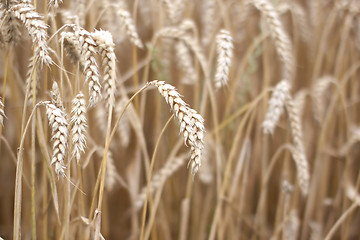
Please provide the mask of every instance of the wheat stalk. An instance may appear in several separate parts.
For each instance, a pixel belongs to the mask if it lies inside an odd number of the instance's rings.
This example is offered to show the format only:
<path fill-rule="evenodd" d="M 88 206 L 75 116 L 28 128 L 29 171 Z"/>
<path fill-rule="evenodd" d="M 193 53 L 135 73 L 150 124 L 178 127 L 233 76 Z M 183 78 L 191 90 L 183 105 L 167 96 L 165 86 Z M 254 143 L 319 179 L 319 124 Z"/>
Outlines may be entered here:
<path fill-rule="evenodd" d="M 7 10 L 6 14 L 14 14 L 17 18 L 21 20 L 27 29 L 31 37 L 34 44 L 36 45 L 35 50 L 35 54 L 39 57 L 41 64 L 45 64 L 48 65 L 52 63 L 51 57 L 49 55 L 49 48 L 47 44 L 47 35 L 46 31 L 47 27 L 44 21 L 43 22 L 43 17 L 38 14 L 30 3 L 19 3 L 14 5 L 8 10 Z"/>
<path fill-rule="evenodd" d="M 72 138 L 73 148 L 72 155 L 76 160 L 78 164 L 81 156 L 81 152 L 85 152 L 86 142 L 86 130 L 87 126 L 86 109 L 86 103 L 84 97 L 84 96 L 81 92 L 73 99 L 72 104 L 71 119 L 72 128 L 71 130 L 72 134 Z"/>
<path fill-rule="evenodd" d="M 115 87 L 116 69 L 115 71 L 116 63 L 116 56 L 114 50 L 114 44 L 112 36 L 110 32 L 101 30 L 99 31 L 96 30 L 94 33 L 92 33 L 93 38 L 100 49 L 100 52 L 102 56 L 102 65 L 104 69 L 104 76 L 103 76 L 105 96 L 106 103 L 112 107 L 114 106 L 115 98 Z"/>
<path fill-rule="evenodd" d="M 74 27 L 75 36 L 79 43 L 81 50 L 81 56 L 83 57 L 84 65 L 84 72 L 86 80 L 89 85 L 89 107 L 93 106 L 98 102 L 101 97 L 101 85 L 99 81 L 99 74 L 97 65 L 95 57 L 96 49 L 97 46 L 90 33 L 81 27 L 75 25 Z"/>
<path fill-rule="evenodd" d="M 284 80 L 282 80 L 277 84 L 269 101 L 268 106 L 269 104 L 268 110 L 265 116 L 265 119 L 262 124 L 264 134 L 273 134 L 276 125 L 283 111 L 283 109 L 287 95 L 288 95 L 290 86 L 288 82 Z"/>
<path fill-rule="evenodd" d="M 64 160 L 68 143 L 68 130 L 67 128 L 68 124 L 65 118 L 63 111 L 55 106 L 54 104 L 50 103 L 46 103 L 46 110 L 49 122 L 52 129 L 52 136 L 51 140 L 53 141 L 53 152 L 51 161 L 51 165 L 55 164 L 55 171 L 58 176 L 64 176 L 65 174 L 64 170 L 65 168 L 64 164 Z"/>
<path fill-rule="evenodd" d="M 229 31 L 222 29 L 216 37 L 217 52 L 218 56 L 217 59 L 217 63 L 215 75 L 215 88 L 218 89 L 223 86 L 227 84 L 228 80 L 229 72 L 230 67 L 232 58 L 233 43 L 232 42 L 233 40 Z"/>
<path fill-rule="evenodd" d="M 197 113 L 194 109 L 192 109 L 181 99 L 181 95 L 177 92 L 175 87 L 162 81 L 155 80 L 148 83 L 148 85 L 152 85 L 158 88 L 159 91 L 171 108 L 179 122 L 180 126 L 180 133 L 183 133 L 185 145 L 192 147 L 190 153 L 191 155 L 189 164 L 191 164 L 192 172 L 194 175 L 198 171 L 201 165 L 201 158 L 203 146 L 204 138 L 204 120 L 201 115 Z"/>
<path fill-rule="evenodd" d="M 252 0 L 252 2 L 256 8 L 260 10 L 260 11 L 265 17 L 268 23 L 271 30 L 271 33 L 274 39 L 277 52 L 284 64 L 284 69 L 283 78 L 291 82 L 295 75 L 295 59 L 292 52 L 292 45 L 290 40 L 288 36 L 284 30 L 284 28 L 280 20 L 280 18 L 277 12 L 269 0 Z"/>

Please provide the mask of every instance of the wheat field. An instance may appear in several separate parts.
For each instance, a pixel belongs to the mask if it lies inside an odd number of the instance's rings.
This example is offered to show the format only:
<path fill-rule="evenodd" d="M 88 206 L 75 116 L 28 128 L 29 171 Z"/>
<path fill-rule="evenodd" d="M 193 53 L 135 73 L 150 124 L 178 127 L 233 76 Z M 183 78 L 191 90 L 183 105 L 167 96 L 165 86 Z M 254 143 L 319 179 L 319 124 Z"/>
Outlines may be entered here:
<path fill-rule="evenodd" d="M 135 239 L 224 240 L 230 239 L 343 240 L 360 238 L 360 162 L 360 2 L 355 0 L 135 0 L 1 0 L 0 39 L 0 239 Z"/>

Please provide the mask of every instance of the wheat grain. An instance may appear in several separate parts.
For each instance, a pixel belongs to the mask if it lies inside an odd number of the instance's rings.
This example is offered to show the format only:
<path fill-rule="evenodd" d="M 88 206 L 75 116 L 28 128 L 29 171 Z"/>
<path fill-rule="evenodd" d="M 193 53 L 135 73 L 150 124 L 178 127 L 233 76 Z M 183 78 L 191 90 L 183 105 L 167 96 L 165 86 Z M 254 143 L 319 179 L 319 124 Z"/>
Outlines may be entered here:
<path fill-rule="evenodd" d="M 47 35 L 46 31 L 47 27 L 44 21 L 43 22 L 43 17 L 38 14 L 34 9 L 32 5 L 28 3 L 18 3 L 13 6 L 8 10 L 6 14 L 14 14 L 17 18 L 21 20 L 27 29 L 31 37 L 34 44 L 36 45 L 35 50 L 35 54 L 39 57 L 41 64 L 45 64 L 48 65 L 52 63 L 51 57 L 49 55 L 49 48 L 47 44 Z"/>
<path fill-rule="evenodd" d="M 81 50 L 81 56 L 83 57 L 84 65 L 84 72 L 86 80 L 89 85 L 89 107 L 94 106 L 98 102 L 101 97 L 101 85 L 99 81 L 99 74 L 97 65 L 95 57 L 96 49 L 97 46 L 90 33 L 81 27 L 76 26 L 74 27 L 75 37 L 79 42 Z"/>
<path fill-rule="evenodd" d="M 108 106 L 114 107 L 115 97 L 115 87 L 116 69 L 115 71 L 116 63 L 116 56 L 114 50 L 114 44 L 112 36 L 110 32 L 101 30 L 99 31 L 96 30 L 94 33 L 92 33 L 93 38 L 100 49 L 102 57 L 102 65 L 104 69 L 103 83 L 104 87 L 105 95 L 105 99 Z"/>
<path fill-rule="evenodd" d="M 292 52 L 292 45 L 290 40 L 284 29 L 277 12 L 271 3 L 267 0 L 252 0 L 252 2 L 256 8 L 260 10 L 260 11 L 265 17 L 269 25 L 272 35 L 274 39 L 277 52 L 284 64 L 283 78 L 288 81 L 292 82 L 295 75 L 295 59 Z"/>
<path fill-rule="evenodd" d="M 183 42 L 179 41 L 180 42 L 177 42 L 175 46 L 175 50 L 176 56 L 178 60 L 177 63 L 180 68 L 184 73 L 183 77 L 182 78 L 182 83 L 187 84 L 195 84 L 197 76 L 196 75 L 196 70 L 195 70 L 191 55 L 188 48 Z"/>
<path fill-rule="evenodd" d="M 148 83 L 150 85 L 157 87 L 160 93 L 165 99 L 170 106 L 175 115 L 179 122 L 180 126 L 180 133 L 182 133 L 184 137 L 185 145 L 189 145 L 191 148 L 190 155 L 191 155 L 189 164 L 191 164 L 192 172 L 194 175 L 198 171 L 201 165 L 201 158 L 203 146 L 204 138 L 204 120 L 201 115 L 197 113 L 194 109 L 189 108 L 187 104 L 181 99 L 180 95 L 173 86 L 162 81 L 155 80 Z"/>
<path fill-rule="evenodd" d="M 86 109 L 86 103 L 84 97 L 84 96 L 81 92 L 73 99 L 72 104 L 71 118 L 72 130 L 71 128 L 72 136 L 72 140 L 73 146 L 72 157 L 76 159 L 77 163 L 79 163 L 81 155 L 81 152 L 85 152 L 86 142 L 86 130 L 87 126 Z"/>
<path fill-rule="evenodd" d="M 4 109 L 5 108 L 3 102 L 1 98 L 0 99 L 0 125 L 2 125 L 3 127 L 4 118 L 6 118 L 5 112 Z"/>
<path fill-rule="evenodd" d="M 167 179 L 175 173 L 184 163 L 184 158 L 178 157 L 176 157 L 166 162 L 164 166 L 155 174 L 153 176 L 149 184 L 149 194 L 153 194 L 157 189 L 165 183 Z M 138 195 L 135 200 L 134 205 L 135 209 L 140 209 L 143 205 L 146 199 L 147 193 L 147 187 L 144 187 Z"/>
<path fill-rule="evenodd" d="M 52 136 L 51 140 L 53 141 L 53 152 L 51 161 L 51 165 L 55 164 L 55 171 L 58 176 L 65 176 L 64 168 L 65 169 L 64 161 L 66 153 L 68 142 L 68 130 L 67 128 L 68 124 L 61 109 L 57 108 L 54 104 L 50 103 L 46 103 L 47 114 L 50 125 L 52 129 Z"/>
<path fill-rule="evenodd" d="M 283 111 L 284 103 L 285 105 L 285 100 L 289 91 L 290 86 L 288 82 L 284 80 L 282 80 L 277 84 L 269 101 L 268 105 L 268 110 L 265 116 L 265 119 L 262 124 L 264 134 L 273 134 L 276 125 Z"/>
<path fill-rule="evenodd" d="M 233 51 L 233 45 L 232 40 L 233 42 L 231 35 L 229 31 L 222 29 L 216 37 L 217 51 L 218 56 L 217 59 L 217 63 L 215 75 L 215 88 L 218 89 L 223 86 L 227 84 L 228 81 L 229 71 L 231 63 Z"/>

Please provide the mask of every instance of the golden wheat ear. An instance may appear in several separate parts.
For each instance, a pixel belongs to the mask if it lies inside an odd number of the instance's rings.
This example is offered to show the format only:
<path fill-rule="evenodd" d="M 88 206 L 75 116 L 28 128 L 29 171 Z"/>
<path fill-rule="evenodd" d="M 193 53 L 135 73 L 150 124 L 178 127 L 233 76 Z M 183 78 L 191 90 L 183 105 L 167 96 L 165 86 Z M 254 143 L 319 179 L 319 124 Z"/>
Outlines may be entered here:
<path fill-rule="evenodd" d="M 53 141 L 53 152 L 50 165 L 55 165 L 55 171 L 58 176 L 65 176 L 64 168 L 65 170 L 64 160 L 66 155 L 68 143 L 68 123 L 64 115 L 63 111 L 51 103 L 46 103 L 46 111 L 48 118 L 50 127 L 52 128 L 52 136 L 51 140 Z"/>
<path fill-rule="evenodd" d="M 83 94 L 81 92 L 73 99 L 72 104 L 71 119 L 72 129 L 71 127 L 72 136 L 72 142 L 73 146 L 72 157 L 76 159 L 77 163 L 81 162 L 80 161 L 81 153 L 85 153 L 86 143 L 86 130 L 87 126 L 86 109 L 86 102 Z"/>
<path fill-rule="evenodd" d="M 191 165 L 193 175 L 197 173 L 201 165 L 201 159 L 204 140 L 204 134 L 205 130 L 203 117 L 194 110 L 189 107 L 182 99 L 177 91 L 175 87 L 162 81 L 155 80 L 147 84 L 157 87 L 160 93 L 165 99 L 174 113 L 180 125 L 180 131 L 183 135 L 185 144 L 191 148 L 190 153 L 190 160 L 189 165 Z"/>

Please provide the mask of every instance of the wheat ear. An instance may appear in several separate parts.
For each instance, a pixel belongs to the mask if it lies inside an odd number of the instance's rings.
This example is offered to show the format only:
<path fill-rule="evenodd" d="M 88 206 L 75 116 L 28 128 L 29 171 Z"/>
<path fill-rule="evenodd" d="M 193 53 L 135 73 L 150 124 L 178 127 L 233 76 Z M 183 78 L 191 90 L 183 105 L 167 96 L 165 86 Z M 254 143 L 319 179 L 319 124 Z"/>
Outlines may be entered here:
<path fill-rule="evenodd" d="M 64 176 L 65 174 L 64 170 L 65 168 L 64 164 L 64 160 L 68 143 L 68 130 L 67 128 L 68 124 L 61 109 L 57 108 L 54 104 L 50 103 L 46 103 L 47 114 L 50 125 L 52 129 L 52 136 L 51 140 L 53 141 L 53 152 L 51 161 L 51 165 L 55 164 L 55 171 L 58 176 Z"/>
<path fill-rule="evenodd" d="M 81 55 L 84 61 L 84 72 L 86 80 L 89 85 L 89 108 L 95 105 L 101 97 L 101 85 L 99 81 L 99 74 L 97 65 L 95 57 L 97 45 L 93 39 L 91 33 L 82 28 L 78 26 L 74 26 L 75 37 L 79 42 L 81 50 Z"/>
<path fill-rule="evenodd" d="M 39 94 L 38 93 L 39 83 L 39 73 L 40 69 L 33 64 L 35 64 L 34 59 L 35 56 L 31 56 L 29 60 L 28 71 L 26 77 L 26 86 L 30 86 L 29 93 L 27 98 L 28 100 L 27 102 L 29 106 L 32 106 L 33 104 L 33 86 L 32 82 L 33 78 L 33 73 L 35 70 L 36 67 L 36 84 L 35 95 Z"/>
<path fill-rule="evenodd" d="M 118 172 L 117 172 L 113 156 L 111 151 L 108 151 L 107 154 L 106 170 L 105 181 L 105 187 L 108 191 L 112 191 L 114 188 L 118 176 Z"/>
<path fill-rule="evenodd" d="M 168 19 L 170 20 L 172 24 L 176 24 L 179 23 L 182 18 L 182 17 L 184 10 L 184 2 L 180 0 L 162 0 L 162 2 L 165 8 L 167 15 Z"/>
<path fill-rule="evenodd" d="M 214 0 L 205 0 L 207 1 L 203 1 L 201 8 L 202 8 L 201 22 L 202 26 L 202 35 L 201 42 L 204 46 L 208 46 L 212 40 L 216 27 L 216 15 L 217 17 L 216 10 L 216 1 Z"/>
<path fill-rule="evenodd" d="M 63 3 L 63 0 L 50 0 L 49 3 L 49 5 L 55 8 L 58 8 L 59 7 L 59 3 Z"/>
<path fill-rule="evenodd" d="M 0 125 L 4 126 L 3 125 L 4 118 L 6 118 L 6 116 L 4 110 L 4 105 L 2 100 L 0 97 Z"/>
<path fill-rule="evenodd" d="M 273 134 L 276 125 L 283 111 L 283 109 L 287 95 L 288 95 L 290 86 L 288 82 L 284 80 L 283 80 L 277 84 L 269 101 L 268 105 L 268 110 L 265 116 L 265 120 L 262 124 L 264 134 Z"/>
<path fill-rule="evenodd" d="M 62 101 L 59 87 L 56 81 L 54 81 L 52 86 L 51 95 L 51 102 L 58 108 L 62 111 L 64 112 L 64 108 L 63 103 Z"/>
<path fill-rule="evenodd" d="M 160 93 L 165 99 L 170 106 L 175 115 L 179 122 L 180 126 L 180 133 L 182 133 L 184 137 L 185 145 L 192 147 L 191 148 L 191 158 L 189 164 L 191 164 L 192 172 L 195 175 L 199 169 L 201 165 L 201 158 L 203 146 L 204 138 L 204 120 L 201 115 L 196 112 L 195 110 L 190 108 L 181 98 L 175 87 L 162 81 L 155 80 L 147 84 L 157 87 Z"/>
<path fill-rule="evenodd" d="M 217 59 L 217 63 L 215 77 L 215 88 L 218 89 L 223 86 L 227 84 L 228 81 L 229 71 L 231 63 L 233 51 L 233 40 L 231 35 L 229 31 L 222 29 L 216 38 L 217 52 L 218 56 Z"/>
<path fill-rule="evenodd" d="M 284 230 L 283 239 L 291 240 L 295 240 L 298 239 L 299 228 L 300 226 L 300 221 L 297 213 L 295 209 L 294 208 L 284 220 Z"/>
<path fill-rule="evenodd" d="M 20 25 L 19 21 L 11 11 L 7 11 L 6 14 L 4 12 L 2 20 L 3 24 L 1 26 L 1 32 L 3 36 L 4 40 L 4 42 L 12 46 L 16 45 L 19 41 L 21 37 Z"/>
<path fill-rule="evenodd" d="M 112 36 L 110 32 L 102 30 L 98 31 L 96 30 L 92 34 L 93 38 L 100 49 L 100 52 L 102 56 L 102 65 L 104 69 L 104 74 L 103 78 L 106 104 L 114 108 L 115 96 L 115 87 L 116 69 L 115 71 L 116 63 L 116 56 L 114 50 L 114 44 Z"/>
<path fill-rule="evenodd" d="M 165 183 L 167 179 L 175 173 L 184 163 L 184 159 L 180 157 L 178 157 L 166 162 L 164 166 L 153 176 L 149 184 L 149 194 L 153 194 L 159 187 Z M 140 209 L 143 205 L 146 199 L 147 193 L 147 187 L 144 187 L 138 195 L 135 200 L 135 201 L 134 205 L 135 209 Z"/>
<path fill-rule="evenodd" d="M 14 5 L 9 9 L 7 14 L 13 14 L 19 19 L 23 22 L 29 33 L 31 37 L 34 44 L 36 45 L 35 50 L 36 55 L 39 56 L 40 62 L 48 65 L 52 63 L 51 57 L 49 55 L 49 48 L 47 44 L 47 35 L 46 31 L 47 27 L 44 21 L 42 16 L 37 13 L 32 5 L 28 3 L 19 3 Z"/>
<path fill-rule="evenodd" d="M 284 64 L 284 69 L 283 78 L 289 80 L 291 83 L 295 75 L 295 59 L 292 52 L 292 45 L 290 40 L 288 36 L 284 30 L 284 28 L 280 20 L 280 18 L 277 12 L 269 0 L 252 0 L 252 2 L 256 8 L 260 10 L 260 11 L 265 17 L 269 25 L 272 35 L 274 39 L 277 52 Z"/>
<path fill-rule="evenodd" d="M 297 113 L 301 120 L 301 118 L 302 114 L 303 116 L 304 107 L 306 103 L 306 97 L 308 94 L 309 93 L 305 90 L 300 90 L 295 94 L 294 99 L 294 103 L 296 107 L 297 105 Z"/>
<path fill-rule="evenodd" d="M 81 69 L 83 72 L 84 67 L 84 63 L 81 59 L 81 55 L 79 49 L 79 43 L 75 36 L 75 34 L 71 32 L 62 32 L 61 35 L 60 41 L 62 41 L 64 49 L 66 53 L 70 58 L 71 62 L 75 64 L 79 63 L 80 67 L 80 71 Z"/>
<path fill-rule="evenodd" d="M 119 16 L 122 23 L 125 29 L 127 34 L 129 37 L 131 42 L 136 46 L 140 48 L 142 48 L 144 47 L 142 42 L 136 30 L 136 28 L 129 12 L 123 9 L 119 9 L 119 10 L 117 13 L 118 17 Z"/>
<path fill-rule="evenodd" d="M 313 88 L 312 94 L 313 96 L 313 109 L 315 118 L 320 122 L 323 119 L 324 115 L 324 111 L 326 107 L 326 105 L 324 101 L 324 96 L 327 89 L 329 88 L 330 84 L 336 82 L 335 78 L 332 76 L 325 76 L 318 79 Z"/>
<path fill-rule="evenodd" d="M 303 139 L 301 123 L 298 112 L 291 97 L 289 93 L 286 97 L 285 104 L 289 118 L 291 131 L 293 140 L 295 147 L 293 151 L 292 149 L 292 154 L 296 164 L 298 177 L 299 181 L 299 185 L 303 195 L 307 195 L 309 186 L 309 178 L 310 180 L 309 168 L 305 150 L 303 143 Z"/>
<path fill-rule="evenodd" d="M 118 131 L 120 139 L 120 142 L 123 147 L 127 147 L 129 144 L 130 140 L 130 136 L 131 132 L 130 130 L 129 119 L 126 113 L 125 111 L 125 113 L 122 117 L 120 122 L 118 126 Z M 128 101 L 127 99 L 123 97 L 116 105 L 115 108 L 115 115 L 117 119 L 119 118 L 121 113 L 125 106 Z"/>
<path fill-rule="evenodd" d="M 178 60 L 177 63 L 178 65 L 184 73 L 184 75 L 182 78 L 182 82 L 185 84 L 195 84 L 197 78 L 196 73 L 190 52 L 188 48 L 183 42 L 179 41 L 180 42 L 177 42 L 175 46 L 175 50 L 176 56 Z"/>
<path fill-rule="evenodd" d="M 72 138 L 73 148 L 72 155 L 76 160 L 78 164 L 81 156 L 81 152 L 85 152 L 86 142 L 86 130 L 87 126 L 86 109 L 86 104 L 84 96 L 81 92 L 73 99 L 72 103 L 71 120 L 72 128 L 71 130 L 72 134 Z"/>

